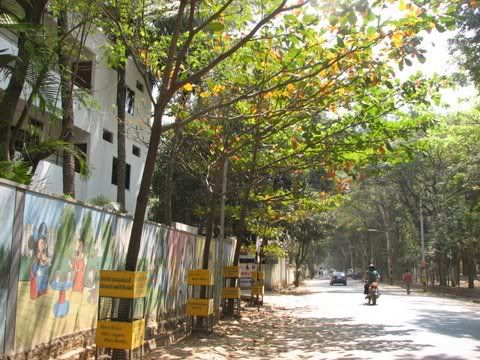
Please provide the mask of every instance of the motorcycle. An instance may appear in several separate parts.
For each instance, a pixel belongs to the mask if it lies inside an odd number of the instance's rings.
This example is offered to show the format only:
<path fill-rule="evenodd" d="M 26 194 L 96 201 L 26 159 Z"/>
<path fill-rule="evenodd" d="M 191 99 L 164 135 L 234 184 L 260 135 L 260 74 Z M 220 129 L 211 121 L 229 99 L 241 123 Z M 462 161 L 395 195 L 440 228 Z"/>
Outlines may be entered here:
<path fill-rule="evenodd" d="M 376 281 L 369 286 L 369 289 L 366 299 L 368 299 L 368 304 L 371 304 L 376 305 L 377 301 L 378 297 L 379 299 L 380 293 L 378 288 L 378 284 Z"/>

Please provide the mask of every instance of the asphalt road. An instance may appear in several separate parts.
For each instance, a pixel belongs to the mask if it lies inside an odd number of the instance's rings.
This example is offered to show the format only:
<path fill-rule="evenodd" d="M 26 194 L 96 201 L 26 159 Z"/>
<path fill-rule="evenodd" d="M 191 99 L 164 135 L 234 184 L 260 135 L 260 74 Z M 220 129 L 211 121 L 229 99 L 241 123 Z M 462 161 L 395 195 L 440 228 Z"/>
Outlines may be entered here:
<path fill-rule="evenodd" d="M 480 359 L 480 305 L 472 302 L 427 295 L 417 292 L 407 296 L 403 288 L 383 286 L 381 295 L 376 306 L 367 305 L 362 292 L 362 285 L 360 281 L 349 281 L 348 286 L 338 285 L 330 286 L 327 280 L 313 279 L 306 282 L 295 295 L 274 295 L 266 296 L 266 304 L 286 310 L 292 317 L 301 319 L 303 325 L 291 336 L 297 340 L 290 348 L 289 354 L 291 358 L 348 359 L 396 359 L 400 360 L 415 359 L 451 359 L 455 360 L 468 359 Z M 316 342 L 312 339 L 312 335 L 318 337 Z"/>

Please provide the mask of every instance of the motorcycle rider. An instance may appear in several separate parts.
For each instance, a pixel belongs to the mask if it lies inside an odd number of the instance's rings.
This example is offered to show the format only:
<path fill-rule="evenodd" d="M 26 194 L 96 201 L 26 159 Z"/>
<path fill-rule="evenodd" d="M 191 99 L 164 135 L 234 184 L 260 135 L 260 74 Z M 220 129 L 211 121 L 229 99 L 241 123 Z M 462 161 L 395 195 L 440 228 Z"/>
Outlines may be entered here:
<path fill-rule="evenodd" d="M 377 282 L 378 282 L 379 278 L 379 275 L 375 268 L 376 267 L 372 264 L 370 264 L 366 273 L 365 284 L 364 290 L 364 294 L 367 295 L 369 292 L 369 288 L 372 283 Z"/>

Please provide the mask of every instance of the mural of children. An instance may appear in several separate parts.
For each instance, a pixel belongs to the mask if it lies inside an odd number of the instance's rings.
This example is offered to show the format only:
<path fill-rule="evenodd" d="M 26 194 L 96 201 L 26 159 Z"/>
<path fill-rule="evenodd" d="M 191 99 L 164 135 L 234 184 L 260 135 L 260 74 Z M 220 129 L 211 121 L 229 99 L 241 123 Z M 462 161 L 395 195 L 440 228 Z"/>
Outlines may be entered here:
<path fill-rule="evenodd" d="M 46 237 L 46 227 L 45 223 L 42 223 L 39 230 L 39 238 L 34 242 L 33 249 L 33 255 L 30 270 L 30 298 L 33 300 L 45 294 L 48 289 L 48 267 L 50 264 L 50 258 L 48 252 L 48 243 Z"/>
<path fill-rule="evenodd" d="M 73 286 L 72 291 L 82 293 L 84 288 L 85 272 L 86 266 L 86 262 L 84 250 L 84 240 L 79 238 L 78 238 L 75 244 L 75 254 L 73 258 L 70 262 L 70 266 L 74 272 L 73 277 Z"/>

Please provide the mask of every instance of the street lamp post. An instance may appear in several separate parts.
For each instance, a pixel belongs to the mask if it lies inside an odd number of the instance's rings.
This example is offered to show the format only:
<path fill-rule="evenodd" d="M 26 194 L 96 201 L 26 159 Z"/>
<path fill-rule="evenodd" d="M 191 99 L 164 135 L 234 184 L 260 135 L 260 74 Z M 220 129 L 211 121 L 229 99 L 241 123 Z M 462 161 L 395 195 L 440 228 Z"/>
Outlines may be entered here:
<path fill-rule="evenodd" d="M 373 264 L 374 262 L 374 242 L 372 237 L 371 240 L 371 254 L 370 263 Z M 368 228 L 367 231 L 368 232 L 379 232 L 380 230 L 372 228 Z"/>
<path fill-rule="evenodd" d="M 422 201 L 421 197 L 419 201 L 420 213 L 420 223 L 421 245 L 421 256 L 422 260 L 421 269 L 421 274 L 422 286 L 423 292 L 426 292 L 426 266 L 425 255 L 424 234 L 423 212 Z"/>

